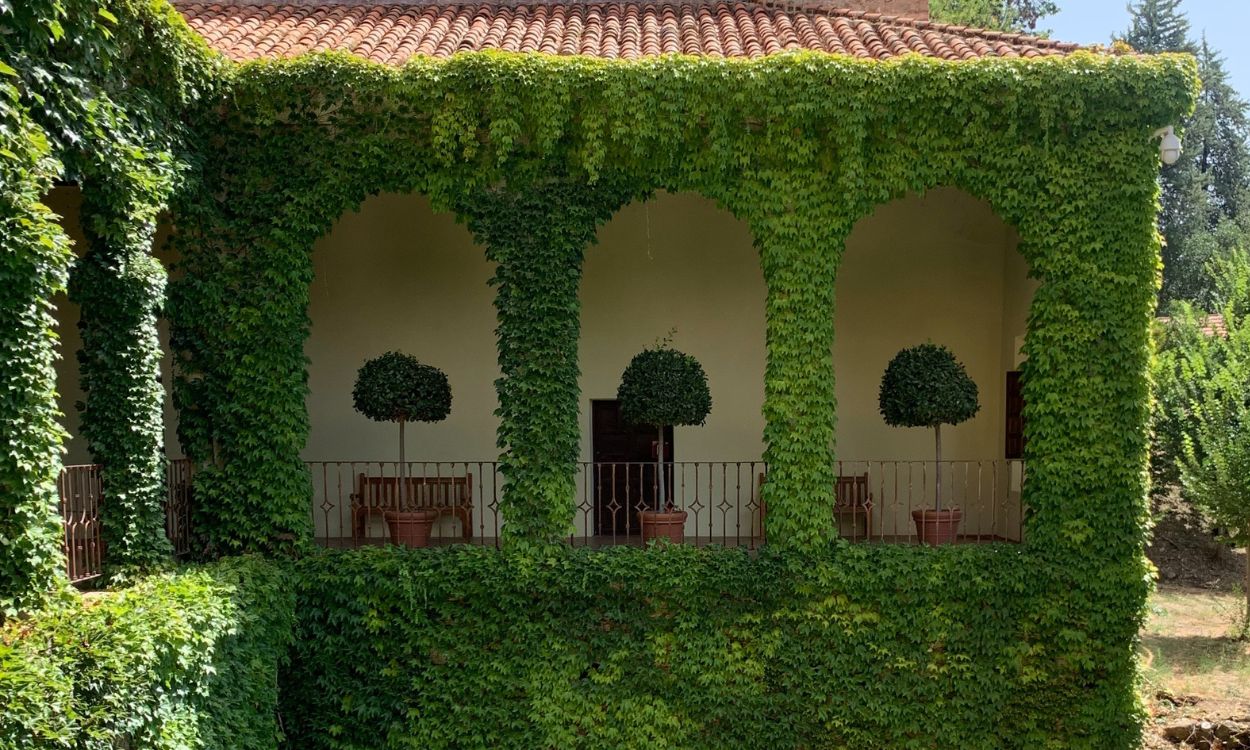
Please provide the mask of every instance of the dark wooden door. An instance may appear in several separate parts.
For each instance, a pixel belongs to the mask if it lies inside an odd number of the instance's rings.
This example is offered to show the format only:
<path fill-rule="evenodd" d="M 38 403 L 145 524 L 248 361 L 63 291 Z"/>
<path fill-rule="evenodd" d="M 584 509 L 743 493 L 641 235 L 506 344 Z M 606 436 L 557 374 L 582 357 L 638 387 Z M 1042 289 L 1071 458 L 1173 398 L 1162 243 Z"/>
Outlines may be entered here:
<path fill-rule="evenodd" d="M 1020 371 L 1007 372 L 1006 379 L 1006 396 L 1005 413 L 1006 417 L 1005 432 L 1005 459 L 1023 459 L 1025 441 L 1024 434 L 1024 402 Z"/>
<path fill-rule="evenodd" d="M 655 427 L 626 424 L 620 415 L 620 402 L 615 400 L 591 400 L 593 465 L 591 480 L 593 484 L 595 509 L 595 534 L 604 535 L 639 534 L 638 510 L 654 508 L 657 493 L 656 466 L 658 431 Z M 670 467 L 666 474 L 668 496 L 672 495 L 673 428 L 668 426 L 665 430 L 665 461 Z"/>

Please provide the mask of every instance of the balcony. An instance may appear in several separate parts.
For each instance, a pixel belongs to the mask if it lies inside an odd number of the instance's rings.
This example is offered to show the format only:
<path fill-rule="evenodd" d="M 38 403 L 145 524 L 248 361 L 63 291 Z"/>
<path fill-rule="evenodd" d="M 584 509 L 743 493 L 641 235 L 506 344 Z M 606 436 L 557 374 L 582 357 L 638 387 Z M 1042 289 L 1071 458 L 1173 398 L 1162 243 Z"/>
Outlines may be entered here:
<path fill-rule="evenodd" d="M 431 535 L 432 544 L 470 543 L 497 547 L 504 520 L 499 506 L 504 478 L 493 461 L 409 462 L 402 475 L 399 462 L 357 461 L 307 461 L 313 484 L 313 521 L 317 543 L 325 547 L 344 548 L 386 544 L 389 538 L 384 512 L 395 505 L 398 486 L 409 485 L 409 504 L 440 511 Z M 761 494 L 767 473 L 765 462 L 757 461 L 678 461 L 665 464 L 666 496 L 676 509 L 687 511 L 685 543 L 755 548 L 766 542 L 764 523 L 768 511 Z M 913 543 L 917 541 L 910 511 L 932 507 L 938 465 L 929 460 L 838 461 L 838 498 L 833 513 L 840 536 L 856 542 Z M 659 485 L 655 463 L 579 463 L 575 480 L 573 531 L 567 540 L 574 546 L 600 547 L 641 544 L 638 511 L 655 508 Z M 964 520 L 958 541 L 966 543 L 1022 540 L 1023 522 L 1020 494 L 1024 473 L 1023 461 L 988 460 L 941 462 L 944 504 L 964 509 Z"/>

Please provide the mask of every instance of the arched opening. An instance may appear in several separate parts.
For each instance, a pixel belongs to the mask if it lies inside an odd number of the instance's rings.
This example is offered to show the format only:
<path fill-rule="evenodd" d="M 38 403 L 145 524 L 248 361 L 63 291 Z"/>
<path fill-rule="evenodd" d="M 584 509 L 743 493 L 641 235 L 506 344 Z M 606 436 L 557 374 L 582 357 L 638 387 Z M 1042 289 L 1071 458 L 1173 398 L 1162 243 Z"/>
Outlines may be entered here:
<path fill-rule="evenodd" d="M 872 496 L 870 511 L 862 514 L 847 511 L 839 497 L 839 528 L 842 534 L 893 540 L 911 539 L 915 533 L 911 511 L 933 506 L 937 473 L 940 469 L 944 499 L 964 512 L 960 535 L 968 540 L 1020 539 L 1022 518 L 1020 504 L 1022 431 L 1018 379 L 1029 307 L 1037 284 L 1017 248 L 1017 233 L 997 216 L 989 205 L 957 189 L 944 188 L 884 204 L 857 225 L 848 239 L 837 277 L 834 352 L 838 417 L 836 433 L 839 484 L 848 485 L 857 477 Z M 878 392 L 885 366 L 901 349 L 928 342 L 948 347 L 964 365 L 979 389 L 980 412 L 959 426 L 943 428 L 943 463 L 936 465 L 933 429 L 890 427 L 878 411 Z"/>
<path fill-rule="evenodd" d="M 499 531 L 498 486 L 495 470 L 497 417 L 494 381 L 499 377 L 495 341 L 494 291 L 489 284 L 494 268 L 470 234 L 451 214 L 434 212 L 425 196 L 383 193 L 366 199 L 357 212 L 346 214 L 313 247 L 315 277 L 310 292 L 310 334 L 307 340 L 309 438 L 302 455 L 312 473 L 315 532 L 318 541 L 329 546 L 380 544 L 389 540 L 384 512 L 398 500 L 398 490 L 407 484 L 408 502 L 442 507 L 431 534 L 435 542 L 496 539 Z M 357 373 L 364 362 L 388 351 L 401 351 L 445 372 L 452 390 L 451 410 L 445 421 L 408 424 L 405 429 L 405 466 L 399 464 L 399 433 L 396 423 L 372 421 L 354 410 L 352 393 Z"/>
<path fill-rule="evenodd" d="M 764 372 L 766 357 L 764 317 L 765 283 L 749 228 L 708 199 L 695 194 L 659 192 L 650 199 L 625 206 L 598 232 L 598 244 L 587 252 L 581 284 L 582 319 L 580 348 L 582 441 L 574 535 L 608 543 L 627 541 L 639 532 L 637 512 L 656 502 L 655 446 L 657 430 L 623 424 L 615 400 L 622 373 L 634 355 L 674 332 L 672 346 L 697 358 L 706 371 L 714 405 L 704 426 L 675 428 L 665 454 L 669 463 L 668 494 L 676 507 L 687 510 L 686 541 L 750 544 L 763 540 L 758 484 L 762 473 Z"/>

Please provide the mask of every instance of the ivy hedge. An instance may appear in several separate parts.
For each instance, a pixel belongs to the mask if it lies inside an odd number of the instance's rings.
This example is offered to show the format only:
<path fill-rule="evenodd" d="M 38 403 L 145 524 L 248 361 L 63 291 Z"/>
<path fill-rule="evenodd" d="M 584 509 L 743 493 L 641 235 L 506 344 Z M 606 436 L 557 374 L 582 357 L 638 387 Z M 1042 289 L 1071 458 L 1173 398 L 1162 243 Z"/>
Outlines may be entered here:
<path fill-rule="evenodd" d="M 281 735 L 276 716 L 279 666 L 287 658 L 295 612 L 287 570 L 258 558 L 235 558 L 204 566 L 140 579 L 134 586 L 80 600 L 76 597 L 30 617 L 10 620 L 0 631 L 0 705 L 4 706 L 0 729 L 0 749 L 15 750 L 74 747 L 83 750 L 123 748 L 230 750 L 276 749 Z"/>
<path fill-rule="evenodd" d="M 319 749 L 441 747 L 480 748 L 1135 748 L 1142 712 L 1134 694 L 1133 623 L 1089 605 L 1074 613 L 1063 604 L 1074 587 L 1085 596 L 1131 600 L 1147 589 L 1141 566 L 1118 566 L 1097 582 L 1013 544 L 935 549 L 842 544 L 809 557 L 683 546 L 650 549 L 562 550 L 540 559 L 469 547 L 412 552 L 392 548 L 318 554 L 298 563 L 294 578 L 299 616 L 290 663 L 283 673 L 282 713 L 292 747 Z"/>

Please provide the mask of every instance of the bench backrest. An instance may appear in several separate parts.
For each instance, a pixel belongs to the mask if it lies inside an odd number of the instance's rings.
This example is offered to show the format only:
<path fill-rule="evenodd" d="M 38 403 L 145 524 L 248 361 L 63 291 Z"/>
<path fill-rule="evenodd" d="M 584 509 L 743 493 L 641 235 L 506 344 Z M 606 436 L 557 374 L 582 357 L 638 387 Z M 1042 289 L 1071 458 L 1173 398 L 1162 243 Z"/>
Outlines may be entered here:
<path fill-rule="evenodd" d="M 835 488 L 835 507 L 864 507 L 868 505 L 871 498 L 869 486 L 869 475 L 865 473 L 861 475 L 838 477 Z"/>
<path fill-rule="evenodd" d="M 411 506 L 421 508 L 440 508 L 467 507 L 471 504 L 472 490 L 472 474 L 461 476 L 435 477 L 405 477 L 408 489 L 406 503 Z M 363 505 L 371 507 L 396 507 L 399 500 L 400 477 L 369 476 L 362 473 L 358 475 L 357 496 Z"/>
<path fill-rule="evenodd" d="M 871 498 L 869 479 L 869 473 L 837 478 L 835 486 L 835 507 L 865 507 L 869 505 Z M 760 472 L 759 481 L 761 488 L 766 481 L 766 474 Z"/>

